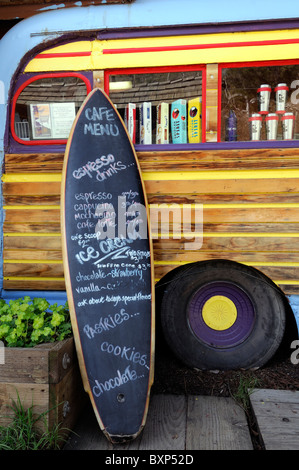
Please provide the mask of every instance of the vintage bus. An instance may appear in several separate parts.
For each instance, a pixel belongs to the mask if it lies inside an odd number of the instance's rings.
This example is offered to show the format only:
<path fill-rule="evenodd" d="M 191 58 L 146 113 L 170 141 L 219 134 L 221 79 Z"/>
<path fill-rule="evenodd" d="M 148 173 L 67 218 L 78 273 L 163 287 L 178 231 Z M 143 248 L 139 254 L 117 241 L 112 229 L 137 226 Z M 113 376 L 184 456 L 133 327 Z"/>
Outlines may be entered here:
<path fill-rule="evenodd" d="M 1 76 L 0 101 L 0 148 L 2 175 L 1 248 L 1 297 L 8 299 L 29 294 L 60 300 L 66 299 L 61 244 L 60 213 L 60 186 L 65 147 L 72 122 L 84 99 L 97 86 L 106 92 L 126 122 L 138 156 L 151 212 L 158 319 L 171 350 L 188 366 L 203 369 L 253 368 L 262 366 L 272 357 L 281 343 L 288 319 L 299 327 L 299 145 L 299 22 L 293 18 L 294 3 L 261 2 L 257 12 L 249 5 L 240 10 L 235 1 L 205 9 L 195 0 L 136 0 L 122 4 L 77 4 L 70 9 L 61 5 L 45 7 L 43 12 L 19 22 L 0 41 Z M 82 221 L 87 222 L 93 215 L 88 194 L 83 201 Z M 142 134 L 141 112 L 145 108 L 150 114 L 149 128 Z M 132 128 L 128 116 L 133 115 Z"/>

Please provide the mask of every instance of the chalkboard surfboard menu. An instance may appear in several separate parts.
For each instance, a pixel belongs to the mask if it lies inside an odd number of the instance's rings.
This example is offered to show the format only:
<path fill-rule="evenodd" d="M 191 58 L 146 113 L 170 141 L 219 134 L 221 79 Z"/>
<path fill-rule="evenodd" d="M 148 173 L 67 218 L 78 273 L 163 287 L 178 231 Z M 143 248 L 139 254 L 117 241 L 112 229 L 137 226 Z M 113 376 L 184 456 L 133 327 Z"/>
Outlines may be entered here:
<path fill-rule="evenodd" d="M 111 442 L 122 442 L 136 437 L 144 426 L 147 413 L 150 391 L 153 379 L 154 333 L 154 315 L 152 251 L 149 233 L 149 221 L 146 197 L 137 157 L 122 120 L 107 95 L 98 88 L 89 94 L 76 117 L 66 148 L 62 179 L 61 204 L 61 219 L 63 254 L 66 287 L 75 341 L 84 386 L 90 397 L 100 427 Z"/>

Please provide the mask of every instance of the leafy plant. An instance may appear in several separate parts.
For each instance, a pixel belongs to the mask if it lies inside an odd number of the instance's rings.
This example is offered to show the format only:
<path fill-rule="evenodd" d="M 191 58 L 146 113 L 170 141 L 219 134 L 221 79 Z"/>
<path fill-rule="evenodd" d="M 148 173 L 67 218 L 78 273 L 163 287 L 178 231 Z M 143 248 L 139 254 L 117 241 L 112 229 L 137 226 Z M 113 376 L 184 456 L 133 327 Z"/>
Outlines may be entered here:
<path fill-rule="evenodd" d="M 59 425 L 55 426 L 50 429 L 47 424 L 46 416 L 47 412 L 42 413 L 37 416 L 34 415 L 33 410 L 33 405 L 27 409 L 22 405 L 19 395 L 16 402 L 13 400 L 11 408 L 14 412 L 14 416 L 11 425 L 7 426 L 0 426 L 0 450 L 52 450 L 60 448 L 60 443 L 65 440 Z M 44 432 L 40 431 L 38 424 L 41 420 L 43 422 Z"/>
<path fill-rule="evenodd" d="M 254 376 L 244 377 L 240 374 L 238 374 L 239 376 L 239 382 L 238 387 L 236 391 L 233 395 L 234 399 L 240 404 L 245 411 L 249 409 L 250 405 L 250 400 L 249 398 L 255 387 L 256 388 L 259 384 L 259 380 L 255 377 Z"/>
<path fill-rule="evenodd" d="M 70 316 L 67 303 L 60 306 L 56 303 L 52 305 L 44 298 L 35 298 L 31 299 L 28 295 L 23 298 L 11 300 L 7 303 L 4 299 L 0 299 L 0 338 L 6 347 L 33 347 L 38 344 L 50 342 L 60 341 L 67 338 L 72 335 Z"/>

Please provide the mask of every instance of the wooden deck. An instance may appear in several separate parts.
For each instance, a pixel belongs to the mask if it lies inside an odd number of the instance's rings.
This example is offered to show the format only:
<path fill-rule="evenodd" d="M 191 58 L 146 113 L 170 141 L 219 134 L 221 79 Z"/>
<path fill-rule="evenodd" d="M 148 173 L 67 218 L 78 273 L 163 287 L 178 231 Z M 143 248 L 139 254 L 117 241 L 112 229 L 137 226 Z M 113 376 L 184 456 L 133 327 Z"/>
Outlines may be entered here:
<path fill-rule="evenodd" d="M 251 403 L 263 442 L 266 450 L 299 450 L 299 391 L 294 392 L 290 391 L 270 390 L 265 390 L 261 389 L 254 392 L 250 397 Z"/>
<path fill-rule="evenodd" d="M 224 398 L 205 396 L 152 395 L 146 425 L 141 435 L 135 440 L 128 444 L 122 445 L 111 445 L 100 430 L 93 412 L 89 406 L 71 436 L 65 446 L 63 450 L 161 450 L 165 451 L 188 450 L 255 450 L 244 411 L 232 398 Z M 260 439 L 264 444 L 265 450 L 299 450 L 299 392 L 257 389 L 249 396 L 260 434 Z"/>

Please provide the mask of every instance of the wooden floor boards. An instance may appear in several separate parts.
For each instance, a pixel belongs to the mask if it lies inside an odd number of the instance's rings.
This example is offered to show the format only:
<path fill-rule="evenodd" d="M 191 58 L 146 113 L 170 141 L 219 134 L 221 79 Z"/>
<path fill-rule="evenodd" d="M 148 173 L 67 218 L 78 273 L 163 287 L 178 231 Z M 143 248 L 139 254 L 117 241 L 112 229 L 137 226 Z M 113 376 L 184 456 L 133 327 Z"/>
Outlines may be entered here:
<path fill-rule="evenodd" d="M 253 448 L 244 412 L 232 398 L 222 398 L 198 396 L 154 395 L 151 399 L 146 425 L 141 435 L 136 439 L 128 444 L 115 446 L 109 443 L 100 430 L 91 409 L 88 409 L 75 430 L 76 434 L 71 437 L 66 445 L 64 450 L 116 450 L 120 449 L 127 450 L 214 450 L 218 449 L 225 450 L 247 450 Z"/>

